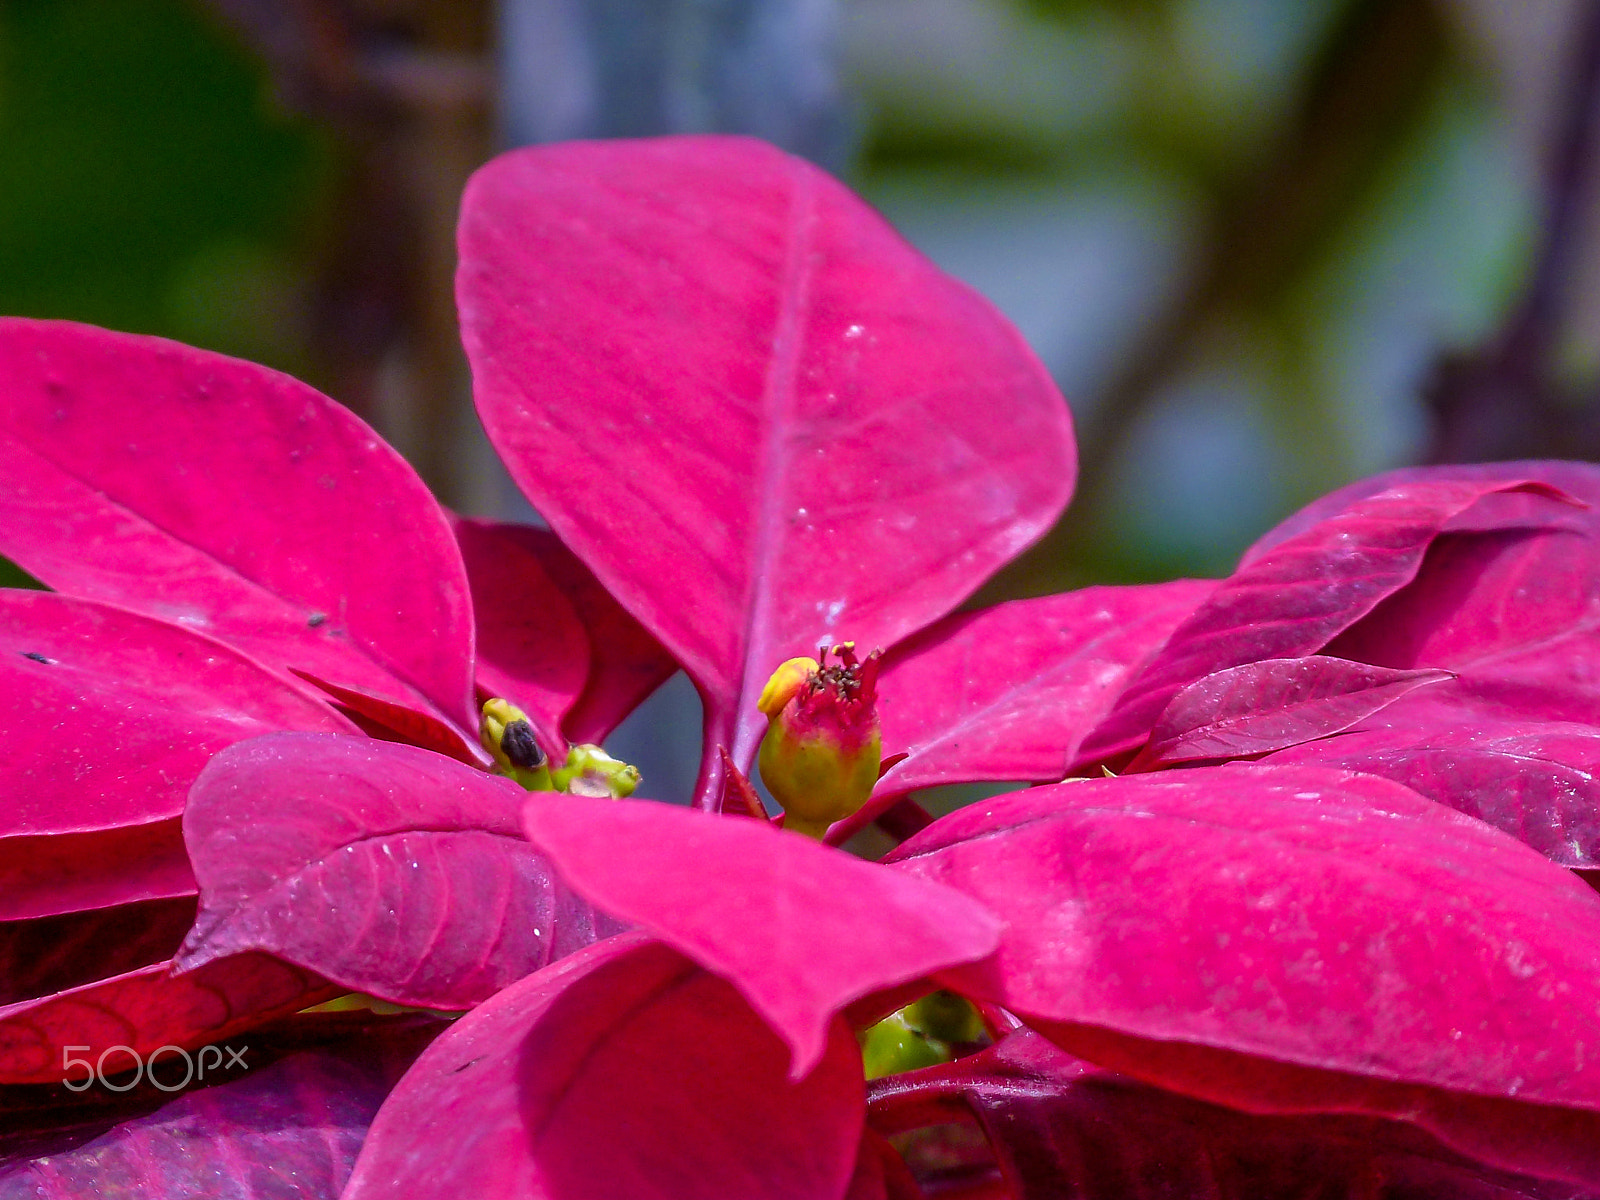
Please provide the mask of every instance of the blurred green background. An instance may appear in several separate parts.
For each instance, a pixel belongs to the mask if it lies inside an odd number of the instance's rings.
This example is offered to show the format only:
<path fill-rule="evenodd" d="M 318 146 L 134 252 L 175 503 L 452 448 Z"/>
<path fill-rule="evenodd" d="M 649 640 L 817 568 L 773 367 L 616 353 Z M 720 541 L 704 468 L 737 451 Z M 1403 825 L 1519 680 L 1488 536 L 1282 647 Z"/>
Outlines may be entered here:
<path fill-rule="evenodd" d="M 1417 388 L 1439 353 L 1483 340 L 1518 294 L 1535 244 L 1552 93 L 1580 4 L 1510 5 L 1388 0 L 812 0 L 810 40 L 787 45 L 826 74 L 827 158 L 934 258 L 987 293 L 1017 322 L 1073 400 L 1083 439 L 1084 481 L 1073 522 L 992 589 L 996 594 L 1223 570 L 1254 534 L 1317 492 L 1421 454 L 1427 433 Z M 493 73 L 506 68 L 507 13 L 479 4 L 145 0 L 0 0 L 0 312 L 70 318 L 163 335 L 259 360 L 309 379 L 371 418 L 454 504 L 483 513 L 511 503 L 462 411 L 463 378 L 449 317 L 449 227 L 461 178 L 507 136 Z M 662 3 L 661 21 L 708 20 L 702 7 Z M 1562 361 L 1582 375 L 1594 357 L 1573 337 Z M 650 115 L 622 114 L 612 125 L 654 129 Z M 739 124 L 739 112 L 700 124 Z"/>

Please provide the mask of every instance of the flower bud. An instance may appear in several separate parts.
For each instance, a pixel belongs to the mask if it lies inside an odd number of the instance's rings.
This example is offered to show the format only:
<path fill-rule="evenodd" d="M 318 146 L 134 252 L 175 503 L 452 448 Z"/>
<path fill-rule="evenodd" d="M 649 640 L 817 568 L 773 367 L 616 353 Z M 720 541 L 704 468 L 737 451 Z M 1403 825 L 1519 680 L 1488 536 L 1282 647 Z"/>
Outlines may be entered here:
<path fill-rule="evenodd" d="M 637 768 L 612 757 L 595 744 L 571 745 L 564 765 L 550 771 L 550 775 L 557 790 L 577 795 L 596 797 L 625 798 L 631 795 L 640 781 L 641 776 Z"/>
<path fill-rule="evenodd" d="M 948 1047 L 911 1026 L 902 1012 L 895 1012 L 859 1034 L 865 1079 L 871 1080 L 952 1061 L 953 1057 Z"/>
<path fill-rule="evenodd" d="M 950 1061 L 956 1057 L 988 1042 L 989 1035 L 977 1010 L 965 999 L 949 992 L 939 990 L 897 1011 L 859 1034 L 866 1078 L 873 1079 Z"/>
<path fill-rule="evenodd" d="M 763 781 L 785 811 L 785 828 L 820 839 L 829 825 L 856 812 L 868 798 L 878 778 L 881 755 L 881 732 L 875 708 L 875 684 L 882 652 L 875 650 L 863 661 L 856 660 L 853 642 L 831 647 L 839 662 L 828 664 L 829 648 L 821 650 L 820 661 L 802 657 L 786 661 L 773 673 L 757 704 L 770 723 L 757 760 Z"/>
<path fill-rule="evenodd" d="M 494 759 L 499 773 L 508 776 L 530 791 L 549 791 L 555 788 L 548 766 L 547 757 L 535 739 L 530 722 L 523 711 L 503 699 L 496 698 L 483 703 L 480 741 Z"/>

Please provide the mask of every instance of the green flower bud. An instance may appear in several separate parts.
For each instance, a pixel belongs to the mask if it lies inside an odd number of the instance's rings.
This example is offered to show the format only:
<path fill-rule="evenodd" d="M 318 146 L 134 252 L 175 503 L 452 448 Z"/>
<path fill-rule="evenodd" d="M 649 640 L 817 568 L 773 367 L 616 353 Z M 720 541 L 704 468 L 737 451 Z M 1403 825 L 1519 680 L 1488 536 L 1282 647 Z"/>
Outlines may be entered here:
<path fill-rule="evenodd" d="M 970 1002 L 955 994 L 942 990 L 929 994 L 878 1022 L 859 1035 L 866 1078 L 872 1079 L 951 1061 L 955 1058 L 958 1048 L 969 1050 L 988 1041 L 989 1035 L 978 1012 Z"/>
<path fill-rule="evenodd" d="M 967 1044 L 984 1042 L 988 1035 L 980 1014 L 968 1000 L 952 992 L 941 990 L 933 992 L 901 1010 L 910 1026 L 928 1036 L 948 1043 Z"/>
<path fill-rule="evenodd" d="M 903 1010 L 883 1019 L 861 1033 L 860 1039 L 865 1077 L 870 1080 L 951 1061 L 954 1057 L 948 1046 L 909 1026 Z"/>
<path fill-rule="evenodd" d="M 757 705 L 770 722 L 758 758 L 761 777 L 785 812 L 785 828 L 820 839 L 831 824 L 853 814 L 865 803 L 877 781 L 881 759 L 881 732 L 875 708 L 875 684 L 882 653 L 876 649 L 863 661 L 856 660 L 853 642 L 831 647 L 839 662 L 828 665 L 829 648 L 821 650 L 820 661 L 807 658 L 790 659 L 778 667 L 766 686 Z"/>
<path fill-rule="evenodd" d="M 548 791 L 555 790 L 545 753 L 539 746 L 534 736 L 531 724 L 523 711 L 503 699 L 496 698 L 483 703 L 480 733 L 481 743 L 494 759 L 498 772 L 511 778 L 529 791 Z"/>

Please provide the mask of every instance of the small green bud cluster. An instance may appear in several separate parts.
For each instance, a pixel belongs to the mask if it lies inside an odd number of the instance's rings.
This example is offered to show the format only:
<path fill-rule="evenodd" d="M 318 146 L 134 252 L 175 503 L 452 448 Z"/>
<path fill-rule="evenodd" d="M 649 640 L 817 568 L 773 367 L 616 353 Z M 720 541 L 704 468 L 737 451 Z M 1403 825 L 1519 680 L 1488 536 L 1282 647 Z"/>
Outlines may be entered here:
<path fill-rule="evenodd" d="M 493 758 L 498 772 L 514 780 L 529 791 L 554 791 L 586 796 L 624 798 L 632 794 L 641 778 L 637 768 L 614 758 L 594 744 L 569 745 L 565 761 L 555 767 L 538 743 L 527 714 L 504 699 L 495 698 L 483 703 L 480 740 Z"/>

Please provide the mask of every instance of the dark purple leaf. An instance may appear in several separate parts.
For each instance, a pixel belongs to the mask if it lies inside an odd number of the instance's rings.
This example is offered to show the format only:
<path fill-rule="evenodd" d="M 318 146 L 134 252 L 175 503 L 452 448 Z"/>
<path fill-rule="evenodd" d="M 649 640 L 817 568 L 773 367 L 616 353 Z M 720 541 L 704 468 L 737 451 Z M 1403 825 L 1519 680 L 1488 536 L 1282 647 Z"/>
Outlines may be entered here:
<path fill-rule="evenodd" d="M 944 974 L 947 983 L 1013 1010 L 1073 1053 L 1129 1075 L 1200 1098 L 1257 1111 L 1341 1111 L 1410 1119 L 1461 1153 L 1501 1169 L 1600 1185 L 1600 1059 L 1593 1054 L 1593 1014 L 1600 1011 L 1600 898 L 1573 876 L 1506 836 L 1384 779 L 1307 767 L 1234 765 L 1033 789 L 956 812 L 894 852 L 900 868 L 965 891 L 1006 919 L 997 956 Z"/>
<path fill-rule="evenodd" d="M 1074 1059 L 1038 1035 L 1024 1030 L 977 1054 L 949 1065 L 873 1082 L 869 1094 L 869 1121 L 882 1110 L 947 1097 L 969 1106 L 985 1132 L 1016 1200 L 1304 1200 L 1308 1197 L 1358 1196 L 1365 1200 L 1576 1200 L 1596 1193 L 1485 1168 L 1448 1150 L 1427 1134 L 1403 1123 L 1348 1115 L 1254 1116 L 1149 1087 Z"/>
<path fill-rule="evenodd" d="M 241 739 L 280 729 L 356 731 L 313 694 L 221 643 L 171 624 L 105 605 L 42 592 L 0 590 L 0 733 L 7 750 L 0 762 L 0 919 L 20 919 L 138 900 L 193 894 L 193 883 L 178 844 L 176 824 L 188 787 L 213 753 Z"/>
<path fill-rule="evenodd" d="M 263 367 L 165 341 L 66 323 L 7 318 L 0 325 L 0 552 L 58 591 L 118 605 L 219 638 L 275 669 L 295 668 L 475 727 L 471 691 L 472 618 L 466 577 L 443 513 L 411 468 L 354 415 L 303 384 Z"/>
<path fill-rule="evenodd" d="M 480 1197 L 521 1200 L 716 1200 L 757 1195 L 772 1200 L 836 1200 L 844 1194 L 856 1161 L 864 1110 L 859 1051 L 843 1020 L 833 1022 L 822 1059 L 804 1080 L 788 1079 L 788 1050 L 727 985 L 659 944 L 628 934 L 594 946 L 513 985 L 464 1017 L 425 1052 L 378 1113 L 344 1200 L 438 1200 Z"/>
<path fill-rule="evenodd" d="M 1338 733 L 1392 704 L 1418 688 L 1452 679 L 1450 672 L 1434 670 L 1400 671 L 1314 654 L 1301 658 L 1263 660 L 1216 672 L 1180 689 L 1160 716 L 1146 745 L 1125 770 L 1130 773 L 1190 762 L 1260 755 Z"/>
<path fill-rule="evenodd" d="M 702 690 L 708 711 L 701 802 L 716 796 L 714 747 L 722 743 L 742 768 L 752 760 L 763 725 L 754 700 L 779 661 L 846 638 L 885 648 L 944 614 L 1051 524 L 1069 495 L 1075 467 L 1069 415 L 1048 376 L 1011 327 L 979 295 L 933 268 L 845 187 L 808 164 L 748 138 L 692 137 L 636 142 L 570 143 L 505 154 L 477 172 L 464 195 L 458 300 L 483 423 L 521 489 L 620 601 L 673 652 Z"/>
<path fill-rule="evenodd" d="M 177 962 L 186 971 L 246 950 L 265 950 L 346 986 L 401 1004 L 433 1008 L 466 1008 L 550 961 L 618 928 L 556 882 L 547 864 L 520 835 L 519 814 L 527 793 L 515 784 L 414 747 L 352 739 L 286 734 L 255 739 L 216 757 L 195 784 L 183 824 L 201 895 L 201 912 Z"/>
<path fill-rule="evenodd" d="M 601 908 L 643 928 L 731 983 L 792 1047 L 797 1075 L 808 1071 L 825 1049 L 832 1014 L 867 994 L 990 954 L 997 941 L 997 927 L 991 914 L 952 891 L 910 879 L 759 821 L 729 818 L 647 801 L 618 802 L 554 795 L 530 797 L 523 816 L 529 837 L 575 890 Z"/>
<path fill-rule="evenodd" d="M 843 1200 L 925 1200 L 924 1194 L 909 1174 L 888 1141 L 870 1129 L 864 1129 L 853 1175 Z"/>
<path fill-rule="evenodd" d="M 172 959 L 193 921 L 197 901 L 192 897 L 181 897 L 25 920 L 0 922 L 0 1006 L 14 1005 Z"/>
<path fill-rule="evenodd" d="M 88 1196 L 149 1200 L 203 1196 L 211 1200 L 337 1200 L 374 1115 L 398 1077 L 434 1030 L 404 1026 L 364 1030 L 338 1045 L 303 1050 L 266 1065 L 246 1054 L 246 1067 L 233 1066 L 228 1082 L 179 1094 L 156 1111 L 126 1121 L 85 1142 L 80 1136 L 37 1140 L 34 1150 L 8 1152 L 0 1141 L 0 1200 L 75 1200 Z M 178 1056 L 170 1052 L 160 1057 L 162 1068 L 181 1079 Z"/>
<path fill-rule="evenodd" d="M 1317 651 L 1414 578 L 1428 547 L 1447 523 L 1487 496 L 1504 492 L 1523 493 L 1570 506 L 1580 503 L 1540 480 L 1448 480 L 1404 484 L 1361 500 L 1249 559 L 1180 625 L 1160 653 L 1133 682 L 1109 716 L 1083 744 L 1085 759 L 1110 758 L 1142 744 L 1164 707 L 1179 688 L 1216 671 L 1261 659 L 1295 657 Z"/>

